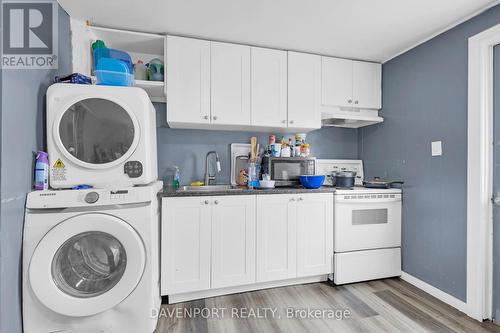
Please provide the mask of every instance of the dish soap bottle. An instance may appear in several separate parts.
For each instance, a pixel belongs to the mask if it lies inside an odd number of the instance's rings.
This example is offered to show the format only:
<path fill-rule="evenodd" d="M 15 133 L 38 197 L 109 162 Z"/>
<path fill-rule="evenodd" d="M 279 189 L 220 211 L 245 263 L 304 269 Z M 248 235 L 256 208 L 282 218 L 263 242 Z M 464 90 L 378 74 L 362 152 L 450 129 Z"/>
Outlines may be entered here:
<path fill-rule="evenodd" d="M 48 190 L 48 185 L 49 169 L 48 154 L 42 151 L 38 151 L 36 158 L 35 169 L 35 177 L 34 181 L 35 185 L 35 190 Z"/>

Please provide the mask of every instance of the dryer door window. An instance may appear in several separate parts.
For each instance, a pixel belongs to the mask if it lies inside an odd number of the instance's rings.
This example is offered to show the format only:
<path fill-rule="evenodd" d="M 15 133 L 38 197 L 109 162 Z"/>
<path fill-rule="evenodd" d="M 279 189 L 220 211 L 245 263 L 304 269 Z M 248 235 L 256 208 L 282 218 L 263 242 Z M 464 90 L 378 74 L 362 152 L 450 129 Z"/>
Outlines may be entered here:
<path fill-rule="evenodd" d="M 82 233 L 72 237 L 61 246 L 56 253 L 52 262 L 52 276 L 57 286 L 64 292 L 75 297 L 94 297 L 103 294 L 115 286 L 124 274 L 127 262 L 127 257 L 125 249 L 118 239 L 107 233 L 91 231 Z"/>
<path fill-rule="evenodd" d="M 133 120 L 128 112 L 121 106 L 109 100 L 98 98 L 89 98 L 77 102 L 68 108 L 64 113 L 59 123 L 59 136 L 65 150 L 73 157 L 82 162 L 100 165 L 113 162 L 119 159 L 128 153 L 133 148 L 134 136 L 137 135 Z"/>

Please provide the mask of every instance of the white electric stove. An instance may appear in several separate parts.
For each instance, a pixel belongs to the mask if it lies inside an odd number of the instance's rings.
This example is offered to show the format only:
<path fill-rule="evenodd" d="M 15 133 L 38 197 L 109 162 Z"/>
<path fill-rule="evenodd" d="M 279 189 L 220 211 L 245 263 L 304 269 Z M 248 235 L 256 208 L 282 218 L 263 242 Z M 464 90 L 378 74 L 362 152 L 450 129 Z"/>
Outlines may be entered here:
<path fill-rule="evenodd" d="M 361 187 L 364 177 L 362 160 L 317 160 L 317 174 L 328 174 L 332 171 L 356 171 L 355 187 L 351 189 L 337 189 L 334 195 L 334 268 L 333 280 L 335 284 L 343 284 L 389 277 L 401 275 L 401 211 L 402 193 L 401 189 L 377 189 Z"/>

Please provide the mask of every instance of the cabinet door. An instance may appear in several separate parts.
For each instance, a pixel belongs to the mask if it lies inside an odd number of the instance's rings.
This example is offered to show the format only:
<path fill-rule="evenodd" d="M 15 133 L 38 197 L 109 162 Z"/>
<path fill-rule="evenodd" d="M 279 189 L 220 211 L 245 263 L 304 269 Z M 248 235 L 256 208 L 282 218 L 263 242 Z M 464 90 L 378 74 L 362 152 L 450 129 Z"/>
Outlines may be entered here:
<path fill-rule="evenodd" d="M 211 225 L 211 209 L 209 197 L 182 197 L 180 198 L 163 198 L 162 204 L 161 249 L 161 294 L 164 295 L 210 289 L 210 259 Z"/>
<path fill-rule="evenodd" d="M 255 283 L 255 243 L 256 239 L 255 210 L 255 196 L 222 196 L 220 197 L 213 197 L 212 212 L 212 288 L 218 288 Z"/>
<path fill-rule="evenodd" d="M 287 123 L 287 55 L 286 51 L 282 51 L 255 47 L 251 47 L 251 121 L 253 126 L 280 127 L 286 127 Z"/>
<path fill-rule="evenodd" d="M 257 282 L 262 282 L 292 278 L 296 278 L 296 203 L 296 195 L 279 195 L 273 195 L 257 196 Z"/>
<path fill-rule="evenodd" d="M 321 72 L 321 56 L 294 52 L 288 52 L 288 127 L 297 128 L 307 128 L 312 129 L 321 127 L 320 100 Z"/>
<path fill-rule="evenodd" d="M 243 125 L 251 125 L 250 104 L 250 47 L 248 46 L 215 42 L 211 42 L 211 106 L 212 124 Z"/>
<path fill-rule="evenodd" d="M 302 277 L 333 273 L 333 194 L 329 193 L 323 194 L 310 194 L 298 195 L 297 208 L 297 276 Z"/>
<path fill-rule="evenodd" d="M 322 57 L 321 80 L 321 100 L 322 106 L 330 107 L 332 106 L 349 107 L 353 107 L 353 92 L 352 88 L 353 82 L 353 61 L 351 60 L 328 57 Z"/>
<path fill-rule="evenodd" d="M 381 64 L 365 62 L 355 61 L 353 63 L 353 96 L 354 106 L 360 108 L 381 109 L 381 70 L 382 66 Z"/>
<path fill-rule="evenodd" d="M 201 40 L 179 37 L 167 36 L 167 62 L 166 66 L 167 84 L 167 119 L 168 123 L 191 123 L 210 124 L 210 42 Z"/>

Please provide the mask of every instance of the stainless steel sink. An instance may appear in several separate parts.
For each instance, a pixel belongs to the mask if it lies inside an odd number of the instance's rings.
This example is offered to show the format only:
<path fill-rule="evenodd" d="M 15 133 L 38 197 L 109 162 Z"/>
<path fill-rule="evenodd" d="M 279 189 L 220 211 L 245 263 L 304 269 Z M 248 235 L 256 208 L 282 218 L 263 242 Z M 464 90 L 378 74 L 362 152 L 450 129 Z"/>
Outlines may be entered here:
<path fill-rule="evenodd" d="M 180 187 L 178 191 L 193 192 L 204 192 L 223 191 L 229 191 L 227 190 L 235 191 L 242 190 L 242 188 L 237 187 L 230 185 L 210 185 L 206 186 L 184 186 Z"/>

